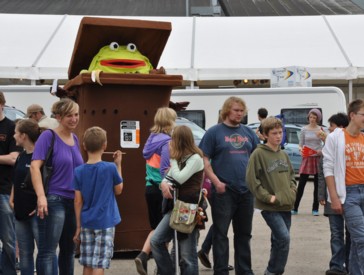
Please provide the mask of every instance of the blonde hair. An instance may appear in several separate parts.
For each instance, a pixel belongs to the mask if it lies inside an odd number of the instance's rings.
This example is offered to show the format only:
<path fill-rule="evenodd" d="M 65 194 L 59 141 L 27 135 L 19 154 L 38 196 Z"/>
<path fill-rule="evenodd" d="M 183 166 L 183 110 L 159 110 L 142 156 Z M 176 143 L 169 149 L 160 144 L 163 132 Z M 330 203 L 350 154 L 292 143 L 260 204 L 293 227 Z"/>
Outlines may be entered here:
<path fill-rule="evenodd" d="M 158 109 L 154 117 L 154 124 L 150 131 L 153 133 L 161 133 L 170 134 L 172 131 L 175 125 L 175 121 L 177 117 L 176 111 L 172 109 L 167 107 L 163 107 Z"/>
<path fill-rule="evenodd" d="M 85 131 L 83 138 L 83 143 L 85 147 L 85 150 L 92 153 L 95 152 L 100 151 L 105 143 L 107 142 L 107 135 L 105 130 L 100 127 L 96 126 L 89 128 Z"/>
<path fill-rule="evenodd" d="M 71 114 L 74 110 L 79 108 L 78 104 L 74 101 L 68 98 L 63 98 L 53 104 L 52 109 L 52 113 L 55 115 L 59 115 L 61 119 L 62 118 L 69 114 Z"/>
<path fill-rule="evenodd" d="M 269 117 L 263 120 L 261 124 L 263 132 L 266 135 L 268 135 L 269 131 L 276 128 L 282 128 L 283 130 L 283 125 L 281 120 L 275 117 L 271 116 L 269 116 Z"/>
<path fill-rule="evenodd" d="M 178 161 L 181 161 L 183 157 L 184 157 L 191 154 L 199 154 L 202 158 L 203 154 L 202 151 L 196 146 L 194 140 L 192 132 L 190 128 L 184 125 L 179 125 L 181 126 L 176 126 L 173 131 L 172 138 L 170 144 L 170 157 Z"/>
<path fill-rule="evenodd" d="M 238 97 L 236 97 L 232 96 L 225 100 L 220 113 L 220 117 L 223 122 L 226 119 L 230 113 L 233 103 L 237 103 L 241 105 L 244 111 L 244 117 L 246 114 L 247 108 L 244 100 Z"/>

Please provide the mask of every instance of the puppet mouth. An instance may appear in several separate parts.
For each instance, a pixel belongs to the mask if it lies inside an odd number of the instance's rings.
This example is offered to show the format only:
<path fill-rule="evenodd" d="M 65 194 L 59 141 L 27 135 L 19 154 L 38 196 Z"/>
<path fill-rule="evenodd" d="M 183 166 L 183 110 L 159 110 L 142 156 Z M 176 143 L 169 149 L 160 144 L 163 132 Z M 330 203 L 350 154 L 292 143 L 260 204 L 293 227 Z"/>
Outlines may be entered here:
<path fill-rule="evenodd" d="M 111 59 L 109 60 L 101 60 L 100 63 L 103 66 L 119 68 L 135 68 L 142 67 L 146 65 L 144 61 L 140 60 L 119 59 Z"/>

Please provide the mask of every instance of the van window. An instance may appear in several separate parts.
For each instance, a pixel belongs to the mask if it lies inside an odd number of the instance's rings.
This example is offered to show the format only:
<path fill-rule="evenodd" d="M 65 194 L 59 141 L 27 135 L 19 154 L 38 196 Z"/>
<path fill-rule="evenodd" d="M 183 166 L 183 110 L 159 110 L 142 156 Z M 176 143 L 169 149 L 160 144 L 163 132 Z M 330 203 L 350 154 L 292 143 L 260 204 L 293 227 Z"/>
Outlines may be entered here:
<path fill-rule="evenodd" d="M 281 109 L 281 115 L 283 115 L 285 124 L 306 124 L 308 123 L 307 116 L 308 112 L 312 109 L 312 107 L 310 108 L 291 108 Z M 316 108 L 319 109 L 322 114 L 322 109 L 320 108 Z"/>
<path fill-rule="evenodd" d="M 178 117 L 182 117 L 187 119 L 193 122 L 202 128 L 205 129 L 206 120 L 205 117 L 205 111 L 203 110 L 184 110 L 182 111 L 178 111 L 176 112 Z"/>
<path fill-rule="evenodd" d="M 286 126 L 286 131 L 287 143 L 298 144 L 299 144 L 299 142 L 300 130 L 298 129 L 287 127 Z"/>

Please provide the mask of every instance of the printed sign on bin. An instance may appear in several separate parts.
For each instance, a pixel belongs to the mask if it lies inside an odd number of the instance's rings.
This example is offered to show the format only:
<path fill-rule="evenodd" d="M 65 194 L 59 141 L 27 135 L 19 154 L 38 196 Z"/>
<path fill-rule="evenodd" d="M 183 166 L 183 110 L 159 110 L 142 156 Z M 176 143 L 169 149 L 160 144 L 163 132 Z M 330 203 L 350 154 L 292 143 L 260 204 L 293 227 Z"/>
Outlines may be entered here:
<path fill-rule="evenodd" d="M 120 135 L 121 139 L 120 142 L 120 146 L 123 148 L 139 148 L 140 146 L 140 122 L 138 121 L 124 120 L 120 122 Z"/>

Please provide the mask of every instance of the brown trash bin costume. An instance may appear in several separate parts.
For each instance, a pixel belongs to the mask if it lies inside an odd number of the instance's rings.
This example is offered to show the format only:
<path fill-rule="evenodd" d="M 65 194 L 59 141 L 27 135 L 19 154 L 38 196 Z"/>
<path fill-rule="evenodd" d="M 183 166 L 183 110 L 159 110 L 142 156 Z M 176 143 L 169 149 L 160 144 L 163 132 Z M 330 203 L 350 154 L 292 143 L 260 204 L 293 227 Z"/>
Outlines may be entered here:
<path fill-rule="evenodd" d="M 92 80 L 90 72 L 80 74 L 81 70 L 88 69 L 92 60 L 101 48 L 115 41 L 120 45 L 135 44 L 140 52 L 149 59 L 152 66 L 156 68 L 171 31 L 171 24 L 167 22 L 84 17 L 80 24 L 68 73 L 70 79 L 64 87 L 66 96 L 75 99 L 80 108 L 80 121 L 76 132 L 82 145 L 83 131 L 92 126 L 100 126 L 108 132 L 108 151 L 114 151 L 121 148 L 125 153 L 123 164 L 123 176 L 125 183 L 123 195 L 116 197 L 122 218 L 122 222 L 116 227 L 114 249 L 116 251 L 124 251 L 141 250 L 145 240 L 151 229 L 148 221 L 147 208 L 144 196 L 145 188 L 145 161 L 142 155 L 143 146 L 148 138 L 156 110 L 160 107 L 168 107 L 171 93 L 172 87 L 182 85 L 182 75 L 164 75 L 162 69 L 156 71 L 163 73 L 113 73 L 101 72 L 98 77 L 102 85 Z M 111 156 L 105 155 L 104 160 L 111 161 Z M 84 150 L 83 157 L 87 157 Z"/>

